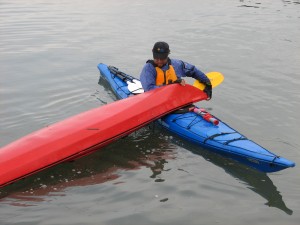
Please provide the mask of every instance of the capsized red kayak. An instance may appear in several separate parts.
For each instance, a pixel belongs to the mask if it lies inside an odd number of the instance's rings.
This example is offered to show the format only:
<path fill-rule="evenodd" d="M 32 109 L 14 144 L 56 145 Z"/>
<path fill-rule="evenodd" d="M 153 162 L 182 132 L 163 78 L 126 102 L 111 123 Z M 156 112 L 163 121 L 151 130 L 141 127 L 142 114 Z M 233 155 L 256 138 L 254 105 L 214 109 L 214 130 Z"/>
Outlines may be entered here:
<path fill-rule="evenodd" d="M 182 86 L 178 84 L 173 84 L 109 104 L 91 110 L 77 115 L 32 133 L 14 142 L 5 146 L 0 149 L 0 188 L 27 176 L 62 162 L 75 159 L 95 151 L 119 138 L 123 137 L 151 122 L 181 107 L 207 98 L 206 94 L 198 89 L 190 85 Z"/>

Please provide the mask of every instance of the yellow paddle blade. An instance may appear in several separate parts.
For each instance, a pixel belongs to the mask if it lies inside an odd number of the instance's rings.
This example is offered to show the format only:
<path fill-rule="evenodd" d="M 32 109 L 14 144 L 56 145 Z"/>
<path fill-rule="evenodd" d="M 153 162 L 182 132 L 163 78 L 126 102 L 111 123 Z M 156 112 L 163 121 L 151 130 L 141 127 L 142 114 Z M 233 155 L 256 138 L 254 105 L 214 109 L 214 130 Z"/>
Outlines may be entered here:
<path fill-rule="evenodd" d="M 207 76 L 210 80 L 213 88 L 217 86 L 223 82 L 224 78 L 223 74 L 219 72 L 210 72 L 206 74 Z M 197 80 L 196 79 L 193 85 L 195 87 L 201 90 L 204 90 L 205 86 L 206 85 L 201 83 Z"/>

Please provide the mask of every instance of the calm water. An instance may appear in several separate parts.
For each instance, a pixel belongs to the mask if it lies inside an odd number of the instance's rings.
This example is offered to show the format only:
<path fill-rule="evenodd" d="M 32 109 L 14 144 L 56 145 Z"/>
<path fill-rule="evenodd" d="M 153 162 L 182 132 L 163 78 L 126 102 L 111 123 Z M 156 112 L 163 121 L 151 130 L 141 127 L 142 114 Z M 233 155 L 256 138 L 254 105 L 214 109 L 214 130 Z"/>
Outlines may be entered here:
<path fill-rule="evenodd" d="M 171 57 L 183 59 L 196 65 L 205 72 L 220 71 L 225 75 L 225 82 L 214 91 L 212 100 L 200 104 L 248 137 L 274 152 L 296 162 L 297 167 L 272 174 L 263 174 L 190 144 L 157 127 L 145 128 L 83 159 L 57 166 L 1 190 L 0 209 L 0 224 L 37 224 L 41 225 L 80 224 L 92 225 L 97 224 L 118 225 L 131 224 L 206 224 L 300 224 L 300 140 L 299 118 L 300 100 L 300 0 L 268 0 L 214 0 L 191 1 L 101 0 L 75 1 L 12 0 L 6 1 L 0 0 L 0 123 L 0 147 L 33 131 L 81 112 L 114 101 L 114 96 L 107 87 L 98 84 L 99 73 L 96 66 L 100 62 L 115 66 L 137 77 L 146 60 L 151 56 L 151 49 L 155 41 L 162 40 L 169 42 L 171 49 Z"/>

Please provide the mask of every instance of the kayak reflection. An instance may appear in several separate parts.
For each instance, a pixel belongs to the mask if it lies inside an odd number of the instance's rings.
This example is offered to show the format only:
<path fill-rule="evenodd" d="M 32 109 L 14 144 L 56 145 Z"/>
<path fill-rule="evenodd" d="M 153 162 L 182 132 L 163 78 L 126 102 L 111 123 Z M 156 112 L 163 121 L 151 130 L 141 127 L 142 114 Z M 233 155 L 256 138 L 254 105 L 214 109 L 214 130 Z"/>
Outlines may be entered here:
<path fill-rule="evenodd" d="M 116 182 L 112 184 L 118 184 L 117 179 L 121 176 L 118 171 L 131 170 L 137 170 L 144 166 L 150 168 L 153 173 L 152 179 L 162 172 L 164 165 L 167 161 L 175 158 L 173 148 L 168 141 L 162 139 L 156 142 L 152 142 L 153 137 L 152 132 L 148 129 L 143 128 L 125 138 L 119 140 L 90 155 L 71 162 L 67 162 L 48 169 L 19 181 L 0 189 L 0 201 L 13 205 L 20 206 L 29 206 L 36 202 L 45 201 L 47 196 L 62 196 L 66 195 L 65 189 L 70 187 L 94 185 L 109 182 Z M 139 144 L 141 141 L 143 144 Z"/>
<path fill-rule="evenodd" d="M 239 163 L 227 158 L 225 158 L 217 154 L 200 147 L 192 144 L 188 142 L 182 141 L 182 147 L 196 154 L 201 156 L 208 161 L 221 168 L 228 174 L 237 179 L 246 185 L 249 189 L 253 191 L 267 200 L 268 201 L 264 204 L 270 207 L 274 207 L 279 209 L 285 212 L 286 214 L 291 215 L 293 214 L 293 211 L 287 207 L 280 192 L 277 189 L 277 188 L 267 174 L 256 170 Z"/>

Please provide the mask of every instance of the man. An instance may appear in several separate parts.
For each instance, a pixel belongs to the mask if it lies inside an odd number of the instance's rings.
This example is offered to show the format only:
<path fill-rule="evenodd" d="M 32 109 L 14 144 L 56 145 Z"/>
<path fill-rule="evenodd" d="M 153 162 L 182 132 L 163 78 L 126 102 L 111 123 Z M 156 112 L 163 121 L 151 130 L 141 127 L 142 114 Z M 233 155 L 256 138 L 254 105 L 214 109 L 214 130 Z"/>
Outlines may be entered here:
<path fill-rule="evenodd" d="M 191 77 L 198 80 L 202 83 L 206 85 L 204 91 L 208 96 L 207 100 L 210 100 L 212 96 L 212 88 L 211 83 L 207 76 L 193 65 L 176 59 L 170 59 L 168 56 L 170 53 L 169 45 L 165 42 L 156 42 L 152 50 L 153 54 L 153 60 L 148 60 L 142 70 L 140 77 L 141 82 L 145 92 L 159 87 L 165 85 L 176 82 L 182 84 L 180 85 L 185 85 L 185 81 L 181 77 Z"/>

